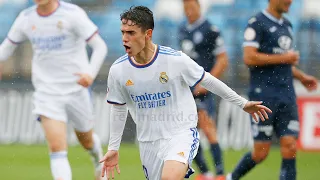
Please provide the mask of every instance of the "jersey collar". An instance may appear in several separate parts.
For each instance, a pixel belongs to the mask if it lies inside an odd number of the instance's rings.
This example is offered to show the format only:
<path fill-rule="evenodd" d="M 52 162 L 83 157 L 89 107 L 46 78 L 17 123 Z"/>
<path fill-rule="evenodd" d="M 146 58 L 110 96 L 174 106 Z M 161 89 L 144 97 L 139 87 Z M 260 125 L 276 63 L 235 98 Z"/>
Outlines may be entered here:
<path fill-rule="evenodd" d="M 145 64 L 139 64 L 135 61 L 133 57 L 129 57 L 129 61 L 131 65 L 137 68 L 143 68 L 151 66 L 157 58 L 158 57 L 159 49 L 160 48 L 159 45 L 156 45 L 155 48 L 155 52 L 153 56 L 149 62 Z"/>
<path fill-rule="evenodd" d="M 262 11 L 262 12 L 266 17 L 272 21 L 281 25 L 282 25 L 284 21 L 283 18 L 278 19 L 265 10 Z"/>
<path fill-rule="evenodd" d="M 192 31 L 204 23 L 206 19 L 202 16 L 198 19 L 198 20 L 191 24 L 188 23 L 186 27 L 188 31 Z"/>

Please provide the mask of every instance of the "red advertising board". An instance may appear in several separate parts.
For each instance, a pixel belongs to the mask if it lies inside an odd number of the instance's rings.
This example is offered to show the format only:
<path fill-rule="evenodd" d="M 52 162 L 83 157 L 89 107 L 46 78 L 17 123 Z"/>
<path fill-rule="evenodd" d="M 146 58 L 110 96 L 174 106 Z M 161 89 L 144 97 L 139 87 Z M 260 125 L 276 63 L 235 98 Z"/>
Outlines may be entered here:
<path fill-rule="evenodd" d="M 320 97 L 298 97 L 297 101 L 298 105 L 299 116 L 300 124 L 300 131 L 298 143 L 298 146 L 300 150 L 311 151 L 319 151 L 320 153 Z"/>

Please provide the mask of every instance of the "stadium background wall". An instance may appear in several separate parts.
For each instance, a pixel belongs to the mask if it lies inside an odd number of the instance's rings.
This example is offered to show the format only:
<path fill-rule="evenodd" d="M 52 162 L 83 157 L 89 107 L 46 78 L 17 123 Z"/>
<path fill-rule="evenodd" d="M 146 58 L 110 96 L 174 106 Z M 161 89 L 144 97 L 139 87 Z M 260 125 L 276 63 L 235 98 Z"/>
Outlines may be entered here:
<path fill-rule="evenodd" d="M 0 88 L 0 144 L 10 144 L 14 143 L 27 144 L 38 144 L 45 143 L 44 135 L 36 116 L 32 114 L 32 95 L 33 91 L 30 84 L 21 84 L 7 88 Z M 218 136 L 220 144 L 223 149 L 230 149 L 239 150 L 252 147 L 253 143 L 251 136 L 250 119 L 249 115 L 244 112 L 239 108 L 223 100 L 219 101 L 217 120 L 218 120 Z M 295 83 L 298 96 L 299 113 L 301 124 L 301 131 L 299 143 L 300 148 L 305 150 L 320 151 L 320 92 L 316 92 L 311 94 L 307 93 L 298 83 Z M 110 106 L 105 102 L 105 93 L 102 86 L 98 86 L 93 93 L 93 102 L 95 109 L 96 123 L 95 130 L 101 137 L 103 144 L 108 144 L 109 121 L 108 123 Z M 135 143 L 135 125 L 129 116 L 124 133 L 123 141 L 131 143 Z M 76 145 L 77 141 L 70 125 L 68 131 L 68 142 L 72 145 Z M 204 137 L 201 141 L 206 148 L 207 143 Z M 277 144 L 275 137 L 273 143 Z"/>

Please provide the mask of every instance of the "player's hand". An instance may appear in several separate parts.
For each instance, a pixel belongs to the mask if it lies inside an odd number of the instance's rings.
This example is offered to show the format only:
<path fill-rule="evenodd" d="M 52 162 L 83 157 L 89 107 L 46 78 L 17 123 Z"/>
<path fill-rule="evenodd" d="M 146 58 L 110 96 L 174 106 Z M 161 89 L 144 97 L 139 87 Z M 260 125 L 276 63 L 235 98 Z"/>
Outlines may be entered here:
<path fill-rule="evenodd" d="M 287 52 L 286 55 L 288 60 L 287 63 L 290 64 L 294 65 L 298 65 L 300 57 L 300 53 L 297 51 L 296 51 L 291 50 Z"/>
<path fill-rule="evenodd" d="M 197 85 L 193 91 L 193 96 L 196 97 L 198 96 L 207 94 L 208 91 L 204 88 L 199 85 Z"/>
<path fill-rule="evenodd" d="M 107 179 L 110 179 L 110 174 L 113 180 L 114 178 L 114 169 L 116 168 L 118 174 L 120 174 L 120 169 L 118 163 L 119 158 L 119 154 L 118 151 L 109 150 L 105 155 L 99 162 L 101 163 L 105 163 L 103 165 L 101 177 L 102 176 L 103 178 L 106 174 Z"/>
<path fill-rule="evenodd" d="M 87 87 L 91 86 L 94 80 L 93 79 L 89 74 L 83 73 L 76 73 L 74 74 L 80 77 L 78 81 L 76 82 L 82 86 L 87 88 Z"/>
<path fill-rule="evenodd" d="M 318 84 L 318 80 L 313 76 L 308 75 L 304 75 L 301 79 L 300 82 L 301 80 L 301 82 L 308 91 L 313 91 L 317 89 Z"/>
<path fill-rule="evenodd" d="M 268 113 L 272 113 L 272 111 L 267 107 L 263 105 L 261 105 L 262 103 L 262 101 L 248 101 L 243 109 L 245 111 L 251 115 L 256 122 L 260 121 L 259 120 L 257 116 L 258 115 L 261 120 L 264 121 L 266 120 L 264 119 L 269 119 L 267 112 Z"/>

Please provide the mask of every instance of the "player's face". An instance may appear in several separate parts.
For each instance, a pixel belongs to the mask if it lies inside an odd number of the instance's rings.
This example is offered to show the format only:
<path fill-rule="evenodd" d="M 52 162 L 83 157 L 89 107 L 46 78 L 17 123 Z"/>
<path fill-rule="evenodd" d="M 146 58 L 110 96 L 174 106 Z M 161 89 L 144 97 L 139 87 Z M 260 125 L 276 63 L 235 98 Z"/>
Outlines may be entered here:
<path fill-rule="evenodd" d="M 196 21 L 200 16 L 200 14 L 201 12 L 199 3 L 195 0 L 185 0 L 183 1 L 184 3 L 184 10 L 185 14 L 187 17 L 189 22 L 192 23 Z"/>
<path fill-rule="evenodd" d="M 40 5 L 44 5 L 48 4 L 51 0 L 34 0 L 35 4 Z"/>
<path fill-rule="evenodd" d="M 275 0 L 277 5 L 276 6 L 277 11 L 281 13 L 286 13 L 288 12 L 292 2 L 292 0 Z"/>
<path fill-rule="evenodd" d="M 145 47 L 146 46 L 146 42 L 148 38 L 147 32 L 143 31 L 139 26 L 134 24 L 131 20 L 122 20 L 121 28 L 123 45 L 125 48 L 126 53 L 130 56 L 134 56 L 141 52 Z"/>

